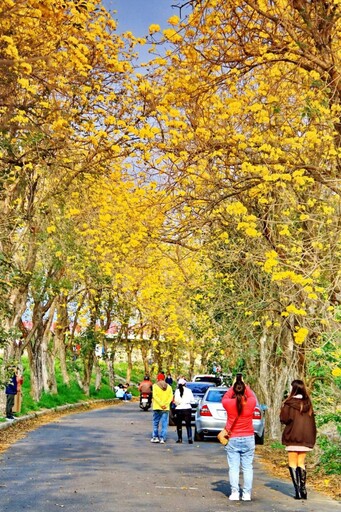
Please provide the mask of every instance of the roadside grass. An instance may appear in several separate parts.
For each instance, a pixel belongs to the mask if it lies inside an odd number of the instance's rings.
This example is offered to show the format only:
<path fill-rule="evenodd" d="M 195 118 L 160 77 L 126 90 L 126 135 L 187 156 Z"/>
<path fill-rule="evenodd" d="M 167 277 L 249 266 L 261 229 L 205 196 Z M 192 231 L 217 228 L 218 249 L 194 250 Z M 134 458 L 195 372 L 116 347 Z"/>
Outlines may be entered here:
<path fill-rule="evenodd" d="M 58 362 L 56 368 L 57 394 L 53 394 L 44 392 L 38 402 L 34 401 L 30 393 L 30 371 L 27 358 L 23 357 L 22 362 L 24 370 L 23 375 L 22 395 L 23 395 L 21 411 L 15 415 L 21 416 L 44 409 L 53 409 L 56 407 L 67 404 L 72 404 L 97 399 L 110 399 L 115 398 L 115 393 L 110 387 L 106 370 L 106 364 L 101 361 L 102 376 L 100 389 L 96 391 L 95 386 L 95 376 L 93 376 L 90 387 L 90 393 L 88 397 L 79 386 L 75 377 L 70 371 L 70 385 L 68 386 L 63 383 L 62 376 Z M 137 366 L 132 372 L 130 390 L 134 397 L 139 395 L 137 388 L 138 383 L 143 379 L 143 368 Z M 127 363 L 120 362 L 115 365 L 115 378 L 116 382 L 126 383 L 127 367 Z M 5 420 L 4 416 L 0 417 L 0 422 Z"/>

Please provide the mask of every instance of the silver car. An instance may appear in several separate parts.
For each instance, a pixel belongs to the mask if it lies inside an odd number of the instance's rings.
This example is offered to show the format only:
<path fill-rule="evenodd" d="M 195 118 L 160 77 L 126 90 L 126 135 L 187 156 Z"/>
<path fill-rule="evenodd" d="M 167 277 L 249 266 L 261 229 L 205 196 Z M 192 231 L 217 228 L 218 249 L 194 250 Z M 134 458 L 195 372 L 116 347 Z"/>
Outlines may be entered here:
<path fill-rule="evenodd" d="M 197 407 L 195 418 L 195 432 L 194 437 L 195 441 L 204 440 L 205 436 L 216 436 L 226 425 L 227 414 L 222 404 L 222 399 L 228 388 L 226 387 L 215 387 L 208 389 Z M 264 444 L 264 432 L 265 426 L 264 413 L 264 409 L 259 403 L 256 396 L 257 401 L 253 415 L 253 422 L 256 444 Z"/>
<path fill-rule="evenodd" d="M 198 382 L 187 382 L 186 385 L 187 388 L 191 389 L 194 398 L 194 402 L 191 403 L 192 408 L 191 423 L 194 424 L 195 422 L 195 415 L 198 405 L 205 394 L 208 388 L 216 386 L 214 382 L 204 382 L 200 381 Z"/>

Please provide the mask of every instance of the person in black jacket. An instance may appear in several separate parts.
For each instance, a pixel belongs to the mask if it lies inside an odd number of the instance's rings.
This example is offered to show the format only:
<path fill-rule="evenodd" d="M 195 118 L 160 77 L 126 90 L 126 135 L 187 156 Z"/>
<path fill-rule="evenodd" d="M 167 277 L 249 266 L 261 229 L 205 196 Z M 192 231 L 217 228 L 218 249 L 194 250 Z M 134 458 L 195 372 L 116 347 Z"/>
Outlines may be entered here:
<path fill-rule="evenodd" d="M 6 420 L 10 421 L 15 419 L 14 418 L 12 410 L 14 404 L 15 396 L 17 393 L 17 380 L 16 376 L 17 370 L 15 367 L 15 370 L 6 386 L 6 391 L 5 389 L 6 397 Z"/>
<path fill-rule="evenodd" d="M 290 475 L 294 485 L 295 493 L 295 499 L 307 499 L 305 458 L 307 453 L 313 449 L 316 441 L 316 427 L 314 413 L 311 401 L 306 389 L 304 382 L 301 380 L 294 380 L 291 384 L 292 388 L 288 397 L 283 403 L 280 414 L 280 422 L 285 425 L 282 435 L 282 443 L 285 445 L 288 452 L 288 462 Z"/>

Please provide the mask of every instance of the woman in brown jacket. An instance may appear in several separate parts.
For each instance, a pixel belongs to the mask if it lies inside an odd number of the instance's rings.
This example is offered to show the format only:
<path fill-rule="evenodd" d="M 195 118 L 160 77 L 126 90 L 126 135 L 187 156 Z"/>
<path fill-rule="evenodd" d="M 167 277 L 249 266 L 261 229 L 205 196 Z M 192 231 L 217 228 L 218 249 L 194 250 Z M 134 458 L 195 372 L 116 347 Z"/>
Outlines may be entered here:
<path fill-rule="evenodd" d="M 313 407 L 305 386 L 303 380 L 294 380 L 291 384 L 292 388 L 289 396 L 283 403 L 280 414 L 280 422 L 285 425 L 282 436 L 282 442 L 286 447 L 288 454 L 289 471 L 295 488 L 295 499 L 307 499 L 305 459 L 307 452 L 312 450 L 315 444 L 316 438 L 316 428 Z"/>

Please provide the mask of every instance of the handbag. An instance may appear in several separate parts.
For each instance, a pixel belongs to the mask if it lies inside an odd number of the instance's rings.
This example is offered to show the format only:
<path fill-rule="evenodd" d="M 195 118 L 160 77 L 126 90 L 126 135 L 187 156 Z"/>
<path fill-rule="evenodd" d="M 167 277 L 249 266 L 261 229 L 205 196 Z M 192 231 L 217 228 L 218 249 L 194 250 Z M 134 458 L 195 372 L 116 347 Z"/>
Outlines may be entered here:
<path fill-rule="evenodd" d="M 220 443 L 224 446 L 226 446 L 228 443 L 231 432 L 230 430 L 226 430 L 226 428 L 224 428 L 218 433 L 217 437 Z"/>
<path fill-rule="evenodd" d="M 225 427 L 218 433 L 217 437 L 220 443 L 224 446 L 225 446 L 228 444 L 232 429 L 234 426 L 238 418 L 237 416 L 233 422 L 230 429 L 228 431 Z"/>

